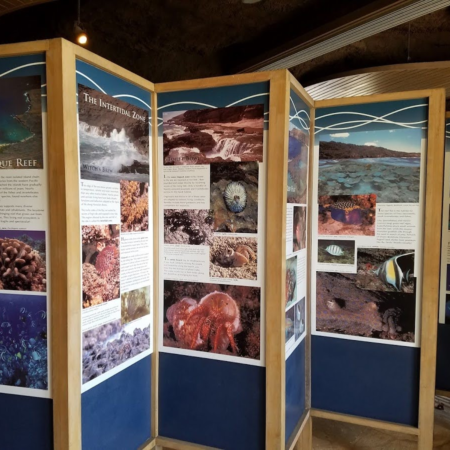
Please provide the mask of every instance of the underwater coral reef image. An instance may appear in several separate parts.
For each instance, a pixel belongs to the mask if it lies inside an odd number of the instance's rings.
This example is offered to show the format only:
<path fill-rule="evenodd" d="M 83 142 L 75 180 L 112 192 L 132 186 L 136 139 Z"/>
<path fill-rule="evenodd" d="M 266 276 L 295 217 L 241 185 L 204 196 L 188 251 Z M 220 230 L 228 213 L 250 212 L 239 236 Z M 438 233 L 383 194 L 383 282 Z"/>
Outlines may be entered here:
<path fill-rule="evenodd" d="M 375 231 L 376 209 L 377 198 L 375 194 L 369 194 L 365 195 L 353 195 L 323 196 L 319 197 L 318 228 L 319 235 L 354 235 L 375 236 Z"/>
<path fill-rule="evenodd" d="M 287 188 L 287 203 L 298 203 L 305 204 L 307 200 L 308 163 L 309 145 L 309 136 L 306 132 L 295 127 L 292 127 L 289 132 L 288 161 Z"/>
<path fill-rule="evenodd" d="M 214 219 L 212 210 L 191 210 L 169 209 L 164 211 L 164 243 L 169 244 L 211 245 L 213 238 L 213 225 Z"/>
<path fill-rule="evenodd" d="M 355 281 L 356 286 L 362 289 L 381 291 L 415 293 L 414 262 L 415 254 L 414 250 L 378 249 L 380 248 L 358 248 L 357 255 L 357 274 L 351 276 Z"/>
<path fill-rule="evenodd" d="M 307 214 L 307 208 L 303 206 L 294 206 L 293 211 L 293 251 L 295 252 L 306 248 Z"/>
<path fill-rule="evenodd" d="M 133 181 L 121 180 L 120 183 L 121 211 L 121 232 L 143 231 L 147 231 L 149 227 L 149 196 L 148 198 L 149 183 Z"/>
<path fill-rule="evenodd" d="M 415 342 L 415 328 L 416 298 L 414 294 L 401 292 L 390 292 L 362 290 L 356 283 L 355 275 L 350 274 L 317 272 L 316 297 L 316 331 L 363 337 L 368 337 L 390 341 Z"/>
<path fill-rule="evenodd" d="M 209 273 L 210 277 L 233 278 L 247 280 L 257 280 L 257 239 L 248 237 L 223 237 L 215 236 L 210 251 L 210 264 Z"/>
<path fill-rule="evenodd" d="M 120 229 L 120 225 L 91 225 L 82 227 L 82 251 L 83 263 L 82 267 L 83 309 L 112 300 L 120 297 L 120 242 L 119 237 Z"/>
<path fill-rule="evenodd" d="M 285 281 L 286 285 L 285 289 L 286 301 L 286 308 L 297 301 L 297 256 L 294 256 L 286 261 L 286 277 Z"/>
<path fill-rule="evenodd" d="M 0 77 L 0 131 L 0 169 L 43 169 L 43 163 L 42 106 L 41 97 L 41 76 L 13 77 Z"/>
<path fill-rule="evenodd" d="M 150 314 L 150 287 L 149 286 L 143 288 L 137 289 L 127 292 L 121 294 L 121 318 L 122 324 L 126 324 L 142 317 Z"/>
<path fill-rule="evenodd" d="M 82 179 L 112 182 L 119 183 L 121 179 L 149 182 L 149 113 L 145 110 L 91 88 L 78 83 L 79 142 L 80 152 L 80 174 Z"/>
<path fill-rule="evenodd" d="M 83 334 L 82 347 L 82 363 L 83 365 L 82 378 L 83 385 L 142 353 L 150 349 L 150 320 L 146 318 L 142 318 L 129 324 L 122 325 L 120 320 L 115 321 L 88 331 Z"/>
<path fill-rule="evenodd" d="M 294 307 L 295 311 L 294 324 L 295 340 L 297 341 L 302 335 L 305 331 L 306 327 L 306 314 L 305 309 L 306 303 L 306 299 L 304 296 Z"/>
<path fill-rule="evenodd" d="M 172 281 L 164 280 L 164 317 L 163 346 L 255 359 L 260 359 L 260 317 L 261 311 L 260 288 L 254 287 Z"/>
<path fill-rule="evenodd" d="M 210 165 L 210 207 L 214 214 L 214 231 L 219 232 L 248 233 L 257 233 L 258 225 L 258 183 L 259 175 L 257 162 L 248 162 L 246 163 L 239 163 L 227 164 L 215 163 Z"/>
<path fill-rule="evenodd" d="M 233 106 L 220 108 L 167 112 L 163 112 L 163 139 L 164 165 L 207 164 L 215 162 L 263 161 L 264 104 L 256 105 Z"/>
<path fill-rule="evenodd" d="M 295 333 L 295 308 L 293 307 L 286 311 L 285 316 L 285 342 L 287 343 L 290 339 L 294 337 Z"/>
<path fill-rule="evenodd" d="M 6 231 L 2 230 L 0 233 L 0 290 L 29 291 L 46 292 L 47 288 L 46 271 L 46 256 L 45 231 L 32 231 L 14 230 Z"/>
<path fill-rule="evenodd" d="M 48 389 L 48 374 L 47 309 L 45 296 L 36 295 L 0 294 L 0 385 L 46 390 Z"/>
<path fill-rule="evenodd" d="M 356 245 L 355 240 L 336 240 L 318 239 L 318 262 L 325 264 L 343 264 L 352 265 L 355 263 Z"/>

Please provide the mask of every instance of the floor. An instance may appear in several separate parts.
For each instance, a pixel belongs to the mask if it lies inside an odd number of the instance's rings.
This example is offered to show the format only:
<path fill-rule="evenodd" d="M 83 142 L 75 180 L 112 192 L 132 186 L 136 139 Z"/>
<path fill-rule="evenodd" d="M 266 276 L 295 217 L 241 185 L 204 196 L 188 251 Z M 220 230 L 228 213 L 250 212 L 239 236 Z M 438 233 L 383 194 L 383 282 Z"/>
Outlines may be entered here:
<path fill-rule="evenodd" d="M 367 428 L 355 425 L 315 418 L 313 421 L 313 450 L 417 450 L 417 437 Z M 450 399 L 437 397 L 437 404 L 440 404 L 444 409 L 435 409 L 434 449 L 445 450 L 450 450 Z"/>

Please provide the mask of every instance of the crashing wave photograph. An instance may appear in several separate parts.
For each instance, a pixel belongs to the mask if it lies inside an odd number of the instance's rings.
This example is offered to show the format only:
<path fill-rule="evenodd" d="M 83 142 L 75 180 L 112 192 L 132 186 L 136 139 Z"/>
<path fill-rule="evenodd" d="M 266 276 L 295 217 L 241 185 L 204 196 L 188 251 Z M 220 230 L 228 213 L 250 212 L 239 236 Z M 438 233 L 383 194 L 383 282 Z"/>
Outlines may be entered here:
<path fill-rule="evenodd" d="M 82 179 L 113 182 L 119 183 L 121 179 L 133 181 L 149 182 L 149 119 L 148 112 L 128 103 L 79 84 L 78 89 L 79 131 L 80 161 L 80 174 Z"/>
<path fill-rule="evenodd" d="M 169 112 L 163 113 L 163 125 L 164 165 L 186 165 L 207 164 L 215 162 L 241 162 L 254 161 L 263 162 L 264 105 L 258 104 L 254 105 L 236 106 L 220 108 Z"/>

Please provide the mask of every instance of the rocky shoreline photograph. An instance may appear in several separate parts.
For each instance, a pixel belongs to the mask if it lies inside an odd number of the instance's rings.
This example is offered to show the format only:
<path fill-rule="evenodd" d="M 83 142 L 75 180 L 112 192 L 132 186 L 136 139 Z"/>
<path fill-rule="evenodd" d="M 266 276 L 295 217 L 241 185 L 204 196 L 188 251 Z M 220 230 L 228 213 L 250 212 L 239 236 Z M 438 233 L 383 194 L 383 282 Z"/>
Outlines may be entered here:
<path fill-rule="evenodd" d="M 80 170 L 82 179 L 113 182 L 119 183 L 121 179 L 149 183 L 149 116 L 148 111 L 85 86 L 78 83 L 79 140 L 80 154 Z"/>
<path fill-rule="evenodd" d="M 170 112 L 163 113 L 163 131 L 164 165 L 184 165 L 207 164 L 215 162 L 228 162 L 263 161 L 264 104 L 253 105 L 235 106 L 228 107 Z"/>
<path fill-rule="evenodd" d="M 41 76 L 28 76 L 24 77 L 8 77 L 0 78 L 0 102 L 1 106 L 0 113 L 0 169 L 40 169 L 44 168 L 43 151 L 41 81 Z"/>

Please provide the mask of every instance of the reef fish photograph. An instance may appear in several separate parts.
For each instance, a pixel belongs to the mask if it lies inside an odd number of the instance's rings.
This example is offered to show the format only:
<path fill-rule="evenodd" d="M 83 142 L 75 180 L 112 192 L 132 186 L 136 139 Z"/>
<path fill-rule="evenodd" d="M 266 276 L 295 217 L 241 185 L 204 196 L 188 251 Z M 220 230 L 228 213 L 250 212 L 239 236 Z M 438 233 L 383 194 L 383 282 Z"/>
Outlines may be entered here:
<path fill-rule="evenodd" d="M 163 113 L 163 135 L 164 165 L 184 165 L 207 164 L 215 162 L 228 162 L 263 161 L 264 104 L 233 106 L 229 107 L 180 111 Z"/>
<path fill-rule="evenodd" d="M 24 77 L 0 77 L 0 169 L 43 169 L 43 163 L 42 107 L 41 96 L 41 76 L 28 76 Z"/>
<path fill-rule="evenodd" d="M 0 290 L 29 291 L 46 292 L 47 288 L 46 271 L 46 256 L 45 231 L 28 231 L 14 230 L 6 231 L 4 230 L 0 232 Z"/>
<path fill-rule="evenodd" d="M 285 297 L 286 295 L 285 303 L 287 309 L 291 305 L 297 301 L 297 256 L 287 259 L 286 264 L 285 290 Z"/>
<path fill-rule="evenodd" d="M 258 252 L 257 245 L 257 239 L 248 237 L 225 237 L 215 236 L 210 251 L 210 264 L 209 273 L 210 277 L 229 278 L 248 280 L 257 280 L 257 256 Z"/>
<path fill-rule="evenodd" d="M 46 296 L 36 295 L 0 294 L 0 385 L 43 390 L 48 390 L 48 356 L 47 325 L 47 301 Z"/>
<path fill-rule="evenodd" d="M 257 233 L 258 229 L 258 216 L 259 168 L 257 162 L 248 162 L 231 164 L 223 163 L 215 163 L 210 165 L 210 207 L 214 217 L 213 228 L 215 232 L 248 233 Z"/>
<path fill-rule="evenodd" d="M 120 225 L 91 225 L 89 226 L 82 226 L 82 255 L 83 259 L 82 272 L 83 308 L 86 308 L 112 300 L 120 297 L 120 242 L 119 238 L 120 230 Z"/>
<path fill-rule="evenodd" d="M 318 239 L 318 263 L 327 264 L 341 264 L 352 265 L 355 263 L 356 245 L 354 240 L 336 240 Z"/>
<path fill-rule="evenodd" d="M 133 181 L 149 182 L 149 116 L 148 111 L 83 85 L 78 83 L 79 142 L 80 152 L 80 174 L 82 179 L 113 182 L 119 183 L 121 179 Z"/>
<path fill-rule="evenodd" d="M 335 273 L 317 272 L 316 297 L 316 331 L 354 336 L 381 339 L 389 341 L 415 342 L 416 295 L 412 293 L 383 291 L 375 291 L 362 289 L 358 286 L 356 275 Z"/>
<path fill-rule="evenodd" d="M 260 360 L 260 316 L 261 312 L 260 293 L 260 288 L 254 287 L 172 281 L 164 280 L 164 313 L 163 346 L 212 353 Z"/>
<path fill-rule="evenodd" d="M 127 292 L 121 294 L 121 317 L 122 325 L 133 321 L 150 314 L 150 288 L 149 286 Z"/>
<path fill-rule="evenodd" d="M 149 199 L 148 197 L 149 183 L 139 182 L 135 181 L 121 180 L 120 183 L 121 210 L 121 232 L 143 231 L 147 231 L 149 227 Z"/>
<path fill-rule="evenodd" d="M 376 209 L 377 198 L 375 194 L 368 194 L 366 195 L 351 195 L 325 196 L 319 197 L 318 226 L 318 231 L 319 235 L 352 235 L 375 236 L 375 231 Z"/>
<path fill-rule="evenodd" d="M 307 206 L 294 206 L 293 211 L 293 251 L 295 252 L 306 248 L 307 224 Z"/>
<path fill-rule="evenodd" d="M 292 126 L 289 132 L 288 155 L 287 193 L 287 202 L 289 203 L 306 204 L 307 200 L 308 163 L 309 151 L 309 133 Z"/>
<path fill-rule="evenodd" d="M 150 320 L 147 318 L 142 318 L 131 323 L 123 325 L 120 320 L 109 323 L 85 332 L 82 341 L 82 379 L 83 385 L 91 381 L 144 352 L 150 349 Z"/>
<path fill-rule="evenodd" d="M 213 233 L 214 211 L 210 210 L 194 210 L 168 209 L 164 211 L 164 243 L 168 244 L 203 245 L 207 246 L 212 245 L 213 237 Z"/>
<path fill-rule="evenodd" d="M 340 139 L 331 135 L 330 141 L 321 140 L 319 146 L 319 169 L 318 196 L 343 195 L 361 195 L 371 193 L 376 194 L 378 203 L 419 203 L 421 151 L 422 141 L 422 130 L 401 130 L 397 129 L 355 133 L 340 133 Z"/>

